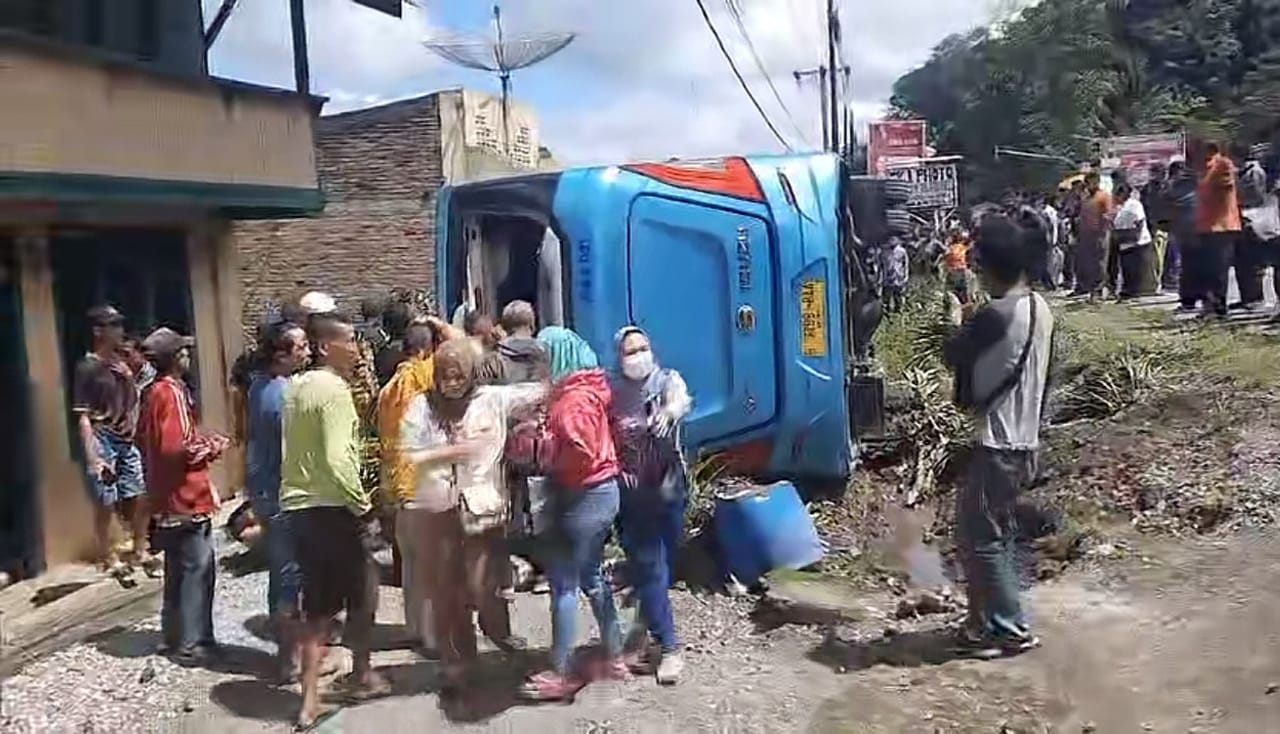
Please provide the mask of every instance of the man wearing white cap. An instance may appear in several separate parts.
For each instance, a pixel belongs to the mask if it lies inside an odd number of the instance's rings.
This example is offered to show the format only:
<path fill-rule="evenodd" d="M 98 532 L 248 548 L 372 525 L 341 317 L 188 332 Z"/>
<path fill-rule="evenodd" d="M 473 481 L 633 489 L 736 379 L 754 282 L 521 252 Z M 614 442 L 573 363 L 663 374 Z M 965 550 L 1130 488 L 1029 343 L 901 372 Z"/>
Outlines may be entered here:
<path fill-rule="evenodd" d="M 312 291 L 303 295 L 299 301 L 299 305 L 308 315 L 320 313 L 331 313 L 337 311 L 337 305 L 335 299 L 328 294 L 317 291 Z"/>

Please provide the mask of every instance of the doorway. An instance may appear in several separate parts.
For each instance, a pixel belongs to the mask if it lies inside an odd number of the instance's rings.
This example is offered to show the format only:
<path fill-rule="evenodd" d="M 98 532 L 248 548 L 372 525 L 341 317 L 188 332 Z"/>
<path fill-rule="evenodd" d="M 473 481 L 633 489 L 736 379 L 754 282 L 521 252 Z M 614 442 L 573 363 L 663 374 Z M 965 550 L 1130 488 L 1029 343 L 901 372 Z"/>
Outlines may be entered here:
<path fill-rule="evenodd" d="M 460 289 L 463 301 L 468 307 L 498 317 L 505 305 L 515 300 L 523 300 L 533 305 L 539 325 L 561 325 L 565 323 L 562 291 L 564 278 L 560 255 L 560 241 L 550 228 L 526 217 L 490 215 L 465 217 L 466 224 L 463 228 L 466 263 L 466 285 Z"/>
<path fill-rule="evenodd" d="M 67 228 L 54 230 L 51 236 L 51 257 L 64 382 L 68 400 L 72 394 L 72 380 L 77 362 L 91 349 L 92 335 L 85 315 L 94 304 L 111 303 L 124 314 L 126 333 L 143 337 L 159 326 L 166 326 L 183 334 L 192 335 L 193 320 L 189 273 L 186 254 L 186 232 L 182 229 L 104 228 Z M 194 370 L 187 376 L 194 392 L 198 387 Z M 80 443 L 73 433 L 71 444 L 78 451 Z"/>
<path fill-rule="evenodd" d="M 19 578 L 32 576 L 40 570 L 37 528 L 36 470 L 29 396 L 29 382 L 25 347 L 18 261 L 14 239 L 0 232 L 0 405 L 5 406 L 0 412 L 0 569 Z"/>

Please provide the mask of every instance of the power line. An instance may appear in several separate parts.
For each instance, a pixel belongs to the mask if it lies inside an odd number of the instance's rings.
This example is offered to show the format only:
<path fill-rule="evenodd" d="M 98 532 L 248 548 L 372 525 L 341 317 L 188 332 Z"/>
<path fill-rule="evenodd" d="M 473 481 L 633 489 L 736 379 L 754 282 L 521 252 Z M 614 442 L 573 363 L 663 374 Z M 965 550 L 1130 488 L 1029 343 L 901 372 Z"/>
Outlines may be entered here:
<path fill-rule="evenodd" d="M 791 151 L 792 147 L 784 138 L 770 119 L 743 77 L 713 23 L 703 0 L 696 0 L 698 6 L 706 24 L 714 38 L 720 51 L 728 63 L 738 82 L 769 129 L 786 150 Z"/>
<path fill-rule="evenodd" d="M 805 134 L 778 90 L 762 58 L 754 44 L 745 25 L 737 0 L 723 0 L 755 63 L 778 104 L 786 116 L 792 127 L 807 146 L 811 146 Z"/>

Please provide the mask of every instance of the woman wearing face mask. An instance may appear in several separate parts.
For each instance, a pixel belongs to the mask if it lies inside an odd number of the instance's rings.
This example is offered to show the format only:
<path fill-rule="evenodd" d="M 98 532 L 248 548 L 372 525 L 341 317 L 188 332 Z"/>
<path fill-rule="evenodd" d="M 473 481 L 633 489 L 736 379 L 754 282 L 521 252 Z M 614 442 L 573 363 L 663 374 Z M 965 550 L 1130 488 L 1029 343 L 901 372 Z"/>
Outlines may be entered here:
<path fill-rule="evenodd" d="M 613 402 L 612 421 L 616 444 L 620 447 L 623 485 L 619 522 L 629 577 L 638 596 L 640 614 L 652 642 L 658 645 L 661 655 L 655 662 L 644 644 L 633 669 L 653 672 L 656 661 L 656 678 L 661 685 L 677 684 L 683 668 L 668 591 L 674 576 L 674 560 L 682 537 L 687 481 L 686 469 L 679 445 L 679 424 L 692 405 L 685 382 L 677 371 L 658 366 L 647 334 L 636 326 L 627 326 L 615 335 L 621 373 L 612 380 Z"/>
<path fill-rule="evenodd" d="M 553 389 L 549 402 L 544 439 L 552 519 L 552 549 L 546 562 L 550 584 L 553 639 L 551 654 L 552 669 L 530 677 L 521 693 L 527 698 L 541 701 L 568 699 L 591 677 L 571 669 L 570 658 L 576 635 L 577 595 L 579 588 L 588 599 L 599 628 L 605 654 L 602 668 L 593 673 L 610 677 L 626 677 L 626 666 L 622 660 L 622 641 L 611 589 L 601 573 L 603 549 L 619 508 L 618 461 L 609 420 L 610 392 L 607 376 L 597 365 L 596 355 L 580 336 L 562 327 L 546 327 L 537 336 L 547 350 Z"/>
<path fill-rule="evenodd" d="M 412 399 L 400 427 L 403 456 L 417 466 L 415 493 L 402 507 L 402 519 L 412 525 L 406 530 L 429 545 L 413 568 L 429 602 L 447 686 L 460 686 L 468 667 L 478 656 L 471 609 L 478 610 L 481 629 L 501 650 L 523 649 L 523 641 L 511 635 L 507 601 L 502 593 L 509 570 L 505 542 L 510 506 L 500 462 L 510 420 L 524 410 L 534 410 L 547 393 L 546 384 L 530 383 L 508 386 L 479 386 L 475 372 L 477 355 L 467 340 L 457 339 L 444 342 L 434 355 L 434 384 L 427 392 Z"/>

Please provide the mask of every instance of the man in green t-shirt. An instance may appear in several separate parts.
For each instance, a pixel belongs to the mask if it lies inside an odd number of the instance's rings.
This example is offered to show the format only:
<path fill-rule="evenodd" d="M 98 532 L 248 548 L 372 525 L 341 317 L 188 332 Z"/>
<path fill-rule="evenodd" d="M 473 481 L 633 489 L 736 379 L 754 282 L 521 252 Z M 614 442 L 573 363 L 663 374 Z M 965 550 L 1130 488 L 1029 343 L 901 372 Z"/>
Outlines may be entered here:
<path fill-rule="evenodd" d="M 354 663 L 351 681 L 352 692 L 366 697 L 387 691 L 387 682 L 371 670 L 369 645 L 377 604 L 377 573 L 369 546 L 372 503 L 360 480 L 360 421 L 348 383 L 360 355 L 351 320 L 336 313 L 316 313 L 309 318 L 308 331 L 314 361 L 311 369 L 294 377 L 284 393 L 282 416 L 283 452 L 281 467 L 280 504 L 302 574 L 302 706 L 298 720 L 299 727 L 312 726 L 318 713 L 318 677 L 320 657 L 333 619 L 343 608 L 348 612 L 344 642 L 351 648 Z"/>

